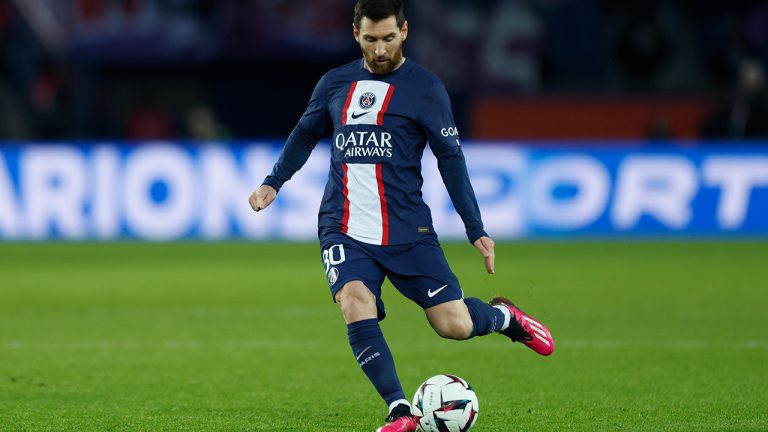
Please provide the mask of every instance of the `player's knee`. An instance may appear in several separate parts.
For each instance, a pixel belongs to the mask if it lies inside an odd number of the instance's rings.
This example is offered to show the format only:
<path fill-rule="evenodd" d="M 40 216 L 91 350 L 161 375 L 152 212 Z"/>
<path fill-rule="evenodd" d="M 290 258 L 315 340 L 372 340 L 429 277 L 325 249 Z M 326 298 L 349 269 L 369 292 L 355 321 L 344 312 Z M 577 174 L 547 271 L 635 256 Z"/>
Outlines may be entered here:
<path fill-rule="evenodd" d="M 375 309 L 376 298 L 373 294 L 365 285 L 358 281 L 354 281 L 347 284 L 336 294 L 335 299 L 345 316 L 357 315 L 370 309 Z"/>
<path fill-rule="evenodd" d="M 342 305 L 347 304 L 370 304 L 375 302 L 375 297 L 371 291 L 361 282 L 357 281 L 353 281 L 346 284 L 336 295 L 336 301 Z"/>
<path fill-rule="evenodd" d="M 453 318 L 442 321 L 439 325 L 434 326 L 435 330 L 439 336 L 447 339 L 462 340 L 468 339 L 471 335 L 473 330 L 473 324 L 470 320 L 466 320 L 457 318 Z"/>

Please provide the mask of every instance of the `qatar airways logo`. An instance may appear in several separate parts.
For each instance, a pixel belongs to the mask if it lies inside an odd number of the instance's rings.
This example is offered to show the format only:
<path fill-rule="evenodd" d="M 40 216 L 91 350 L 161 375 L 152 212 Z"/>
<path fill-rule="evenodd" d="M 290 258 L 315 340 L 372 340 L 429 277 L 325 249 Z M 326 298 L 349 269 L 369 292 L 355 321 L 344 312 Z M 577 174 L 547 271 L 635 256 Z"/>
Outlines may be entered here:
<path fill-rule="evenodd" d="M 337 134 L 335 138 L 335 147 L 344 153 L 344 158 L 357 157 L 382 157 L 391 158 L 393 154 L 393 147 L 391 143 L 392 136 L 389 132 L 373 131 L 354 131 L 346 134 L 342 133 Z"/>

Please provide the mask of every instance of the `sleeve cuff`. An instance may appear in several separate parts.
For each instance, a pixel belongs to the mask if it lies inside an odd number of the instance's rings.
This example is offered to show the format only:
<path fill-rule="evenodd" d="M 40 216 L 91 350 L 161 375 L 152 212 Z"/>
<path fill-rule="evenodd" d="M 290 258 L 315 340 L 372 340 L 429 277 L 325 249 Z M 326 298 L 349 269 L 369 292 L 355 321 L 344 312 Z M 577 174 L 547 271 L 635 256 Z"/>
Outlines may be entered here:
<path fill-rule="evenodd" d="M 279 191 L 281 187 L 278 182 L 269 176 L 263 181 L 262 185 L 266 185 L 270 186 L 274 188 L 276 192 L 280 192 Z"/>
<path fill-rule="evenodd" d="M 488 235 L 484 230 L 483 228 L 478 228 L 476 229 L 472 229 L 467 231 L 467 236 L 469 240 L 470 244 L 472 244 L 480 238 L 484 236 L 488 236 Z"/>

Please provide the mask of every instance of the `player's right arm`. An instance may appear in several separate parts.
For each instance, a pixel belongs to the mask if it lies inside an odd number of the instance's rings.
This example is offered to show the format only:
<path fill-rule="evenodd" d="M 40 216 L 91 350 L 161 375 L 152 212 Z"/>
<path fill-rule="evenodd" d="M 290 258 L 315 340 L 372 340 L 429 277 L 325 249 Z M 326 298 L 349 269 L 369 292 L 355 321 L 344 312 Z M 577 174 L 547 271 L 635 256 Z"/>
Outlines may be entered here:
<path fill-rule="evenodd" d="M 283 184 L 287 181 L 305 164 L 319 140 L 331 134 L 333 127 L 327 107 L 327 98 L 326 79 L 324 75 L 316 86 L 307 109 L 289 136 L 282 152 L 270 175 L 267 176 L 262 184 L 249 198 L 249 202 L 254 211 L 261 211 L 272 203 Z"/>

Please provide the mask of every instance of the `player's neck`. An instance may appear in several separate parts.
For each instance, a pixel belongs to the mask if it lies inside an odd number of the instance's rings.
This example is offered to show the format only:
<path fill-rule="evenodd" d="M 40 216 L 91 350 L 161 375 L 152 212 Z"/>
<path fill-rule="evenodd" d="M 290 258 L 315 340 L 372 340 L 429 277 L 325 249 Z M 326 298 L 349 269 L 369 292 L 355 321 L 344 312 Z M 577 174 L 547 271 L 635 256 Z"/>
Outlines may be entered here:
<path fill-rule="evenodd" d="M 406 61 L 406 57 L 402 57 L 401 60 L 390 73 L 392 73 L 399 69 L 405 62 Z M 364 69 L 369 72 L 373 74 L 375 74 L 375 73 L 370 67 L 364 58 L 363 61 Z"/>

